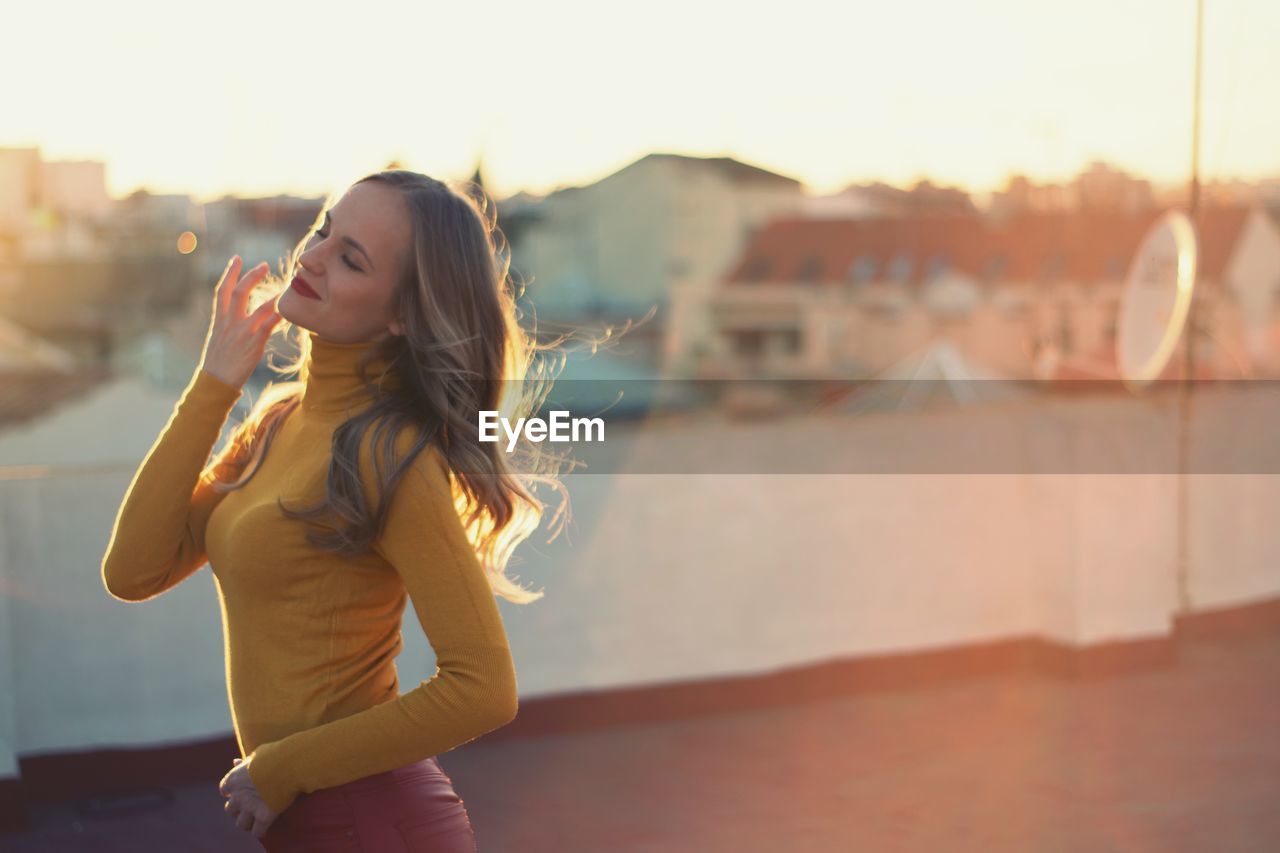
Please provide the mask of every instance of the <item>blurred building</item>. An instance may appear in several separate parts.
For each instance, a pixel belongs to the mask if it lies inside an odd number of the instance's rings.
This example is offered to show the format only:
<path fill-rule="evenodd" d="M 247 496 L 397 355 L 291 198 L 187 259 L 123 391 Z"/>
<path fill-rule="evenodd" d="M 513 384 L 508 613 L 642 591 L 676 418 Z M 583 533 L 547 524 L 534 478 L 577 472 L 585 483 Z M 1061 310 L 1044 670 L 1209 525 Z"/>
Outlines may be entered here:
<path fill-rule="evenodd" d="M 1030 212 L 1041 213 L 1081 210 L 1107 211 L 1134 214 L 1147 212 L 1158 206 L 1157 195 L 1151 183 L 1100 161 L 1094 161 L 1071 181 L 1064 184 L 1048 183 L 1038 184 L 1021 175 L 1011 176 L 1004 189 L 992 193 L 987 212 L 998 219 Z"/>
<path fill-rule="evenodd" d="M 685 318 L 668 315 L 673 293 L 696 302 L 706 298 L 704 290 L 740 252 L 755 230 L 774 217 L 798 214 L 804 199 L 799 181 L 726 157 L 695 157 L 654 152 L 591 185 L 557 190 L 538 202 L 506 206 L 519 238 L 512 237 L 512 272 L 527 283 L 526 303 L 532 306 L 539 323 L 572 324 L 596 320 L 615 322 L 640 319 L 655 310 L 655 320 L 630 331 L 633 338 L 644 337 L 655 356 L 662 329 Z"/>
<path fill-rule="evenodd" d="M 971 214 L 976 212 L 976 207 L 969 193 L 960 188 L 937 185 L 925 178 L 906 190 L 881 182 L 875 182 L 847 187 L 840 195 L 855 202 L 874 215 L 887 216 L 908 216 L 954 214 Z"/>
<path fill-rule="evenodd" d="M 157 193 L 139 188 L 121 200 L 114 218 L 116 230 L 131 232 L 148 232 L 160 230 L 175 235 L 185 230 L 203 231 L 204 222 L 201 204 L 187 193 Z"/>
<path fill-rule="evenodd" d="M 0 231 L 14 236 L 25 230 L 32 211 L 40 207 L 41 191 L 41 173 L 39 148 L 0 148 Z"/>
<path fill-rule="evenodd" d="M 290 255 L 316 221 L 322 210 L 325 198 L 285 195 L 252 199 L 227 196 L 203 205 L 205 231 L 203 235 L 204 250 L 201 254 L 201 274 L 212 288 L 233 254 L 242 255 L 246 268 L 266 260 L 271 266 L 273 273 L 279 273 L 281 264 L 287 264 Z"/>
<path fill-rule="evenodd" d="M 63 217 L 82 216 L 100 220 L 113 212 L 115 200 L 111 198 L 106 189 L 106 165 L 103 161 L 82 160 L 78 161 L 47 161 L 42 163 L 42 204 Z"/>
<path fill-rule="evenodd" d="M 1065 211 L 1075 208 L 1075 198 L 1070 186 L 1052 183 L 1038 184 L 1021 175 L 1014 175 L 1009 178 L 1005 188 L 992 194 L 988 212 L 997 217 L 1029 212 L 1041 213 Z"/>
<path fill-rule="evenodd" d="M 96 219 L 83 212 L 95 209 L 94 170 L 73 163 L 66 171 L 55 168 L 42 174 L 53 175 L 54 196 L 64 200 L 66 211 L 32 215 L 14 241 L 10 256 L 0 259 L 0 315 L 78 356 L 84 364 L 127 363 L 143 337 L 168 319 L 191 312 L 191 302 L 208 303 L 217 280 L 232 254 L 240 254 L 249 266 L 266 259 L 277 273 L 318 215 L 323 200 L 285 196 L 261 199 L 224 198 L 204 205 L 185 194 L 159 194 L 140 189 L 111 205 L 108 217 Z"/>
<path fill-rule="evenodd" d="M 107 194 L 104 163 L 100 161 L 44 161 L 38 147 L 25 148 L 0 148 L 0 269 L 12 265 L 24 257 L 47 257 L 62 253 L 90 255 L 100 251 L 100 225 L 114 212 L 115 201 Z"/>
<path fill-rule="evenodd" d="M 718 286 L 709 308 L 710 339 L 679 342 L 682 348 L 708 351 L 694 372 L 706 376 L 777 376 L 853 378 L 875 375 L 943 335 L 969 357 L 1015 379 L 1035 376 L 1037 351 L 1049 344 L 1061 355 L 1112 358 L 1123 283 L 1141 239 L 1158 215 L 1095 210 L 1072 213 L 1025 213 L 1003 220 L 958 216 L 833 220 L 784 219 L 773 222 L 756 237 Z M 1202 213 L 1197 352 L 1227 375 L 1270 373 L 1280 368 L 1270 333 L 1276 326 L 1276 295 L 1280 287 L 1280 232 L 1259 206 L 1208 208 Z"/>
<path fill-rule="evenodd" d="M 877 199 L 869 198 L 862 194 L 845 190 L 827 195 L 806 196 L 799 214 L 808 219 L 831 218 L 836 219 L 871 218 L 885 214 Z"/>
<path fill-rule="evenodd" d="M 79 257 L 72 255 L 26 259 L 15 265 L 0 297 L 0 314 L 72 353 L 87 364 L 107 361 L 118 342 L 152 326 L 163 318 L 183 310 L 200 279 L 195 258 L 174 251 L 146 253 L 138 244 L 114 243 L 107 257 Z"/>
<path fill-rule="evenodd" d="M 25 229 L 34 212 L 49 211 L 63 217 L 84 216 L 100 219 L 110 213 L 114 203 L 106 189 L 106 164 L 101 161 L 47 161 L 42 158 L 38 147 L 23 148 L 0 148 L 0 229 Z"/>
<path fill-rule="evenodd" d="M 1095 161 L 1073 181 L 1073 187 L 1076 205 L 1085 210 L 1118 211 L 1128 213 L 1140 213 L 1151 209 L 1154 204 L 1153 190 L 1150 181 L 1132 176 L 1122 170 L 1113 168 L 1100 161 Z"/>

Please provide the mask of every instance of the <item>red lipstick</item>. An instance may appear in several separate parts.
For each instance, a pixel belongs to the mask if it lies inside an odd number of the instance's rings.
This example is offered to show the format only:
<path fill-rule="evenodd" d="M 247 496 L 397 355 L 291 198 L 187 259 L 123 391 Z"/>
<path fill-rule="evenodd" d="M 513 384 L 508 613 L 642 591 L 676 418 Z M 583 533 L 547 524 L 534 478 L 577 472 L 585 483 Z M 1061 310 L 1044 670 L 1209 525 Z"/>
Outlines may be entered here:
<path fill-rule="evenodd" d="M 290 286 L 302 295 L 308 298 L 320 300 L 319 294 L 299 275 L 295 275 Z"/>

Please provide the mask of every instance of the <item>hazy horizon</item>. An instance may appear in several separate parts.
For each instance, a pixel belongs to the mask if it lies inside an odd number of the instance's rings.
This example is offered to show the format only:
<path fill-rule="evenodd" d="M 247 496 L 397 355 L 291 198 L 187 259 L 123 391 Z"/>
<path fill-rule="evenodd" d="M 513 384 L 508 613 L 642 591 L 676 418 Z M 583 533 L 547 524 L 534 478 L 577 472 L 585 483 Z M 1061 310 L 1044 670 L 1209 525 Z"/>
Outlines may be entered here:
<path fill-rule="evenodd" d="M 600 7 L 569 0 L 531 6 L 508 4 L 441 10 L 371 1 L 354 17 L 234 1 L 201 18 L 176 23 L 171 6 L 140 2 L 67 11 L 56 4 L 31 7 L 26 31 L 58 36 L 18 40 L 0 59 L 10 98 L 0 119 L 0 147 L 39 147 L 45 160 L 99 159 L 107 164 L 107 192 L 121 198 L 136 190 L 185 193 L 203 202 L 220 196 L 325 195 L 391 160 L 446 179 L 470 176 L 480 155 L 489 192 L 498 197 L 592 183 L 650 152 L 731 157 L 796 178 L 816 195 L 875 180 L 907 186 L 923 178 L 984 195 L 1019 173 L 1037 182 L 1064 182 L 1097 159 L 1166 187 L 1186 182 L 1190 169 L 1195 2 L 1089 0 L 1056 10 L 1007 0 L 978 0 L 963 7 L 937 3 L 855 4 L 833 12 L 812 0 L 788 3 L 785 14 L 755 17 L 729 4 L 688 5 L 662 0 L 608 19 L 625 25 L 601 26 Z M 1205 1 L 1201 178 L 1255 180 L 1280 177 L 1280 123 L 1264 80 L 1280 80 L 1280 53 L 1269 49 L 1270 34 L 1280 30 L 1280 5 L 1258 0 Z"/>

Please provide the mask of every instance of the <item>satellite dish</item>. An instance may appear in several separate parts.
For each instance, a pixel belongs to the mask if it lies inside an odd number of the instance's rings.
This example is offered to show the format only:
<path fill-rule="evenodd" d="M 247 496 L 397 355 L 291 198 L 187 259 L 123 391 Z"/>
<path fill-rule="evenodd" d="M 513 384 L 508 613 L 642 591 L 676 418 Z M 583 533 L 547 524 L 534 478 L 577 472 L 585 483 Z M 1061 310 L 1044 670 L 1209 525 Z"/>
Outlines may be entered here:
<path fill-rule="evenodd" d="M 1157 378 L 1167 366 L 1185 326 L 1191 303 L 1196 279 L 1197 245 L 1194 225 L 1184 213 L 1172 209 L 1163 215 L 1148 229 L 1135 255 L 1127 277 L 1118 327 L 1118 365 L 1121 378 L 1131 387 L 1142 387 Z"/>

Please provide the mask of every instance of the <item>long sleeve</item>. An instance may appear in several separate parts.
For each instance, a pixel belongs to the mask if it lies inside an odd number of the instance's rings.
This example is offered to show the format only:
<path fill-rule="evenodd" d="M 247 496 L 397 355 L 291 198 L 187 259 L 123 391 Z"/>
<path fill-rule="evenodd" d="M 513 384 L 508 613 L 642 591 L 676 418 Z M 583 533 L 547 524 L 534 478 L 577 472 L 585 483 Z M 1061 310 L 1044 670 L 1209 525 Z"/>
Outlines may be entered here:
<path fill-rule="evenodd" d="M 214 492 L 200 476 L 225 422 L 242 391 L 198 368 L 174 409 L 173 414 L 138 469 L 120 507 L 101 567 L 102 582 L 113 597 L 126 601 L 143 601 L 159 595 L 187 578 L 207 562 L 204 537 L 208 516 L 225 493 Z"/>
<path fill-rule="evenodd" d="M 406 694 L 362 711 L 258 746 L 246 760 L 248 771 L 265 803 L 279 814 L 301 794 L 330 787 L 443 753 L 510 722 L 518 713 L 516 676 L 504 626 L 491 588 L 454 507 L 446 462 L 433 445 L 417 455 L 392 497 L 386 525 L 374 548 L 400 574 L 418 619 L 437 657 L 438 671 Z M 361 457 L 367 459 L 368 439 Z"/>

